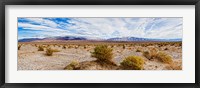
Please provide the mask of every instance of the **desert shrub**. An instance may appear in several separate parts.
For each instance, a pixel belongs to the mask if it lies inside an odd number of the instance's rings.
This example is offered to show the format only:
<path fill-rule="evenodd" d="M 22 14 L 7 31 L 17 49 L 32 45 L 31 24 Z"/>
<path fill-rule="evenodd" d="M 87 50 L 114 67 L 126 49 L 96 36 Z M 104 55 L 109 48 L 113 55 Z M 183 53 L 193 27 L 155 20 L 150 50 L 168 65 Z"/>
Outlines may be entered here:
<path fill-rule="evenodd" d="M 63 45 L 63 49 L 66 49 L 66 47 L 67 46 Z"/>
<path fill-rule="evenodd" d="M 124 50 L 126 48 L 124 44 L 123 47 Z"/>
<path fill-rule="evenodd" d="M 158 52 L 156 56 L 157 59 L 164 63 L 166 63 L 171 64 L 173 61 L 171 56 L 164 52 Z"/>
<path fill-rule="evenodd" d="M 170 50 L 167 48 L 163 49 L 166 50 Z"/>
<path fill-rule="evenodd" d="M 85 44 L 84 49 L 86 49 L 87 48 Z"/>
<path fill-rule="evenodd" d="M 142 70 L 143 69 L 144 61 L 141 57 L 137 56 L 129 56 L 125 58 L 120 64 L 120 65 L 123 69 L 130 70 Z"/>
<path fill-rule="evenodd" d="M 69 49 L 74 47 L 70 45 L 68 47 Z"/>
<path fill-rule="evenodd" d="M 46 55 L 48 56 L 52 56 L 53 52 L 54 51 L 50 48 L 49 47 L 46 51 Z"/>
<path fill-rule="evenodd" d="M 157 56 L 158 50 L 159 49 L 154 48 L 150 48 L 150 50 L 148 51 L 143 52 L 143 56 L 144 56 L 148 59 L 153 59 Z"/>
<path fill-rule="evenodd" d="M 102 62 L 108 62 L 112 60 L 113 56 L 113 51 L 112 53 L 113 49 L 111 48 L 110 48 L 106 45 L 99 45 L 94 48 L 94 52 L 91 52 L 92 55 L 90 56 L 97 58 L 97 61 Z"/>
<path fill-rule="evenodd" d="M 79 47 L 80 46 L 75 46 L 75 49 L 78 49 Z"/>
<path fill-rule="evenodd" d="M 60 50 L 56 49 L 50 49 L 54 52 L 60 52 Z"/>
<path fill-rule="evenodd" d="M 38 51 L 44 51 L 44 47 L 43 46 L 39 46 L 38 49 Z"/>
<path fill-rule="evenodd" d="M 71 63 L 64 68 L 64 70 L 77 70 L 75 69 L 79 66 L 79 62 L 77 61 L 72 61 Z"/>
<path fill-rule="evenodd" d="M 22 45 L 18 45 L 18 49 L 19 51 Z"/>
<path fill-rule="evenodd" d="M 136 52 L 141 52 L 141 50 L 139 49 L 137 49 Z"/>
<path fill-rule="evenodd" d="M 143 57 L 144 56 L 148 59 L 152 59 L 152 57 L 149 51 L 144 51 L 143 53 Z"/>
<path fill-rule="evenodd" d="M 59 50 L 55 49 L 47 48 L 46 53 L 47 56 L 52 56 L 53 52 L 61 52 Z"/>

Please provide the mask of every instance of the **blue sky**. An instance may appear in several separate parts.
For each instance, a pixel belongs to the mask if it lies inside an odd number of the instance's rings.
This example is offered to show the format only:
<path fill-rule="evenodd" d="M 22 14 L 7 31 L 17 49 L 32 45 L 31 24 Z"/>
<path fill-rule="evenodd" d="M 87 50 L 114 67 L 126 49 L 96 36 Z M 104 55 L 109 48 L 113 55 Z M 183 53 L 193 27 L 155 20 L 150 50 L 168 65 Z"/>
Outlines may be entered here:
<path fill-rule="evenodd" d="M 30 18 L 27 17 L 23 18 L 18 18 L 18 39 L 29 38 L 43 38 L 47 37 L 64 36 L 76 36 L 89 38 L 94 39 L 105 39 L 119 37 L 137 37 L 148 38 L 167 39 L 171 39 L 182 38 L 183 20 L 182 18 L 159 18 L 161 17 L 153 18 L 136 17 L 126 18 L 76 18 L 36 18 L 38 17 Z"/>

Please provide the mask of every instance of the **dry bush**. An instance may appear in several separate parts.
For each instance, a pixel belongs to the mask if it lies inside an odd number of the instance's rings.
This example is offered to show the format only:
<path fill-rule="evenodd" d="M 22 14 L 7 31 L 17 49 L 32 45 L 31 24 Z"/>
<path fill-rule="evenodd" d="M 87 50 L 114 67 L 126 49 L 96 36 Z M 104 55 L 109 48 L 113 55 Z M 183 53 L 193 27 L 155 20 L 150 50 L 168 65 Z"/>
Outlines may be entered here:
<path fill-rule="evenodd" d="M 154 48 L 150 48 L 150 50 L 148 51 L 144 51 L 143 53 L 143 57 L 144 55 L 147 59 L 152 60 L 150 59 L 155 59 L 156 55 L 157 57 L 158 49 Z"/>
<path fill-rule="evenodd" d="M 173 63 L 172 57 L 166 53 L 164 52 L 158 52 L 156 56 L 157 59 L 164 63 L 170 64 Z"/>
<path fill-rule="evenodd" d="M 60 52 L 60 50 L 56 49 L 50 49 L 54 52 Z"/>
<path fill-rule="evenodd" d="M 84 48 L 85 49 L 88 47 L 85 45 Z"/>
<path fill-rule="evenodd" d="M 111 48 L 110 48 L 106 45 L 99 45 L 94 48 L 94 52 L 91 52 L 92 55 L 90 56 L 97 58 L 97 61 L 100 62 L 112 62 L 113 56 L 113 51 L 112 53 L 113 49 Z"/>
<path fill-rule="evenodd" d="M 55 47 L 57 45 L 55 44 L 52 46 Z"/>
<path fill-rule="evenodd" d="M 63 49 L 66 49 L 66 47 L 67 46 L 63 45 Z"/>
<path fill-rule="evenodd" d="M 151 55 L 154 57 L 155 56 L 156 56 L 159 50 L 155 48 L 150 48 Z"/>
<path fill-rule="evenodd" d="M 44 47 L 43 46 L 39 46 L 38 49 L 38 51 L 44 51 Z"/>
<path fill-rule="evenodd" d="M 139 49 L 137 49 L 136 52 L 141 52 L 141 50 Z"/>
<path fill-rule="evenodd" d="M 144 61 L 142 57 L 136 56 L 128 56 L 130 57 L 126 57 L 120 64 L 120 66 L 122 69 L 129 70 L 141 70 L 145 67 L 143 67 L 144 63 Z"/>
<path fill-rule="evenodd" d="M 181 59 L 179 60 L 172 61 L 174 62 L 169 64 L 165 67 L 165 69 L 170 70 L 182 70 L 182 60 Z"/>
<path fill-rule="evenodd" d="M 74 47 L 70 45 L 68 47 L 69 49 Z"/>
<path fill-rule="evenodd" d="M 64 70 L 77 70 L 77 69 L 79 66 L 79 62 L 77 61 L 72 61 L 71 63 L 64 68 Z"/>
<path fill-rule="evenodd" d="M 144 56 L 148 59 L 153 59 L 153 58 L 149 51 L 144 51 L 143 53 L 143 57 Z"/>
<path fill-rule="evenodd" d="M 167 48 L 163 49 L 166 50 L 170 50 Z"/>
<path fill-rule="evenodd" d="M 61 52 L 59 50 L 55 49 L 47 48 L 46 53 L 47 56 L 52 56 L 53 52 Z"/>
<path fill-rule="evenodd" d="M 18 45 L 18 49 L 19 51 L 22 45 Z"/>
<path fill-rule="evenodd" d="M 46 55 L 48 56 L 52 56 L 53 52 L 54 51 L 50 48 L 49 47 L 46 51 Z"/>
<path fill-rule="evenodd" d="M 125 47 L 127 46 L 123 45 L 123 49 L 127 48 Z"/>

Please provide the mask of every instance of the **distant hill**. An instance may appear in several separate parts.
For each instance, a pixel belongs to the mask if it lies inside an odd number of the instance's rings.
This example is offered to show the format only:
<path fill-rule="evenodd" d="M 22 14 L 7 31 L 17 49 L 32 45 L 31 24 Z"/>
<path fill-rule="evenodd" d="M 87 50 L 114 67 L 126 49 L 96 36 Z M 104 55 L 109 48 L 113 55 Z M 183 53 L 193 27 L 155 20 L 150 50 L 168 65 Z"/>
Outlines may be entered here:
<path fill-rule="evenodd" d="M 145 38 L 131 37 L 126 37 L 122 38 L 111 38 L 106 40 L 113 41 L 182 41 L 182 39 L 159 39 Z"/>
<path fill-rule="evenodd" d="M 31 38 L 19 39 L 18 42 L 28 42 L 39 41 L 52 40 L 88 40 L 86 38 L 82 37 L 76 37 L 70 36 L 67 36 L 63 37 L 58 37 L 44 38 Z"/>
<path fill-rule="evenodd" d="M 18 42 L 30 42 L 38 40 L 42 40 L 44 39 L 36 38 L 27 38 L 23 39 L 19 39 Z"/>
<path fill-rule="evenodd" d="M 31 38 L 19 39 L 18 42 L 31 42 L 38 41 L 36 42 L 41 41 L 54 41 L 61 40 L 59 41 L 74 40 L 91 40 L 83 37 L 66 36 L 63 37 L 58 37 L 44 38 Z M 145 38 L 131 37 L 125 37 L 121 38 L 112 38 L 104 40 L 102 39 L 103 40 L 97 39 L 96 41 L 182 41 L 182 39 L 157 39 Z M 94 42 L 95 40 L 96 39 L 92 39 Z"/>

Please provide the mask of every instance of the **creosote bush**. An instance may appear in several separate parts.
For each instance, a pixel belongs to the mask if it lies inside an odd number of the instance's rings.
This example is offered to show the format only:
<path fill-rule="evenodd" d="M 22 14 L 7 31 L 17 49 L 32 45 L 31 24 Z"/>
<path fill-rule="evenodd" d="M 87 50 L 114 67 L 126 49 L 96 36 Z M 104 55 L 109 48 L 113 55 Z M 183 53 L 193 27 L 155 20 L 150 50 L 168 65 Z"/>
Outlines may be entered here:
<path fill-rule="evenodd" d="M 38 51 L 44 51 L 44 47 L 43 46 L 39 46 L 38 49 Z"/>
<path fill-rule="evenodd" d="M 156 56 L 157 59 L 164 63 L 170 64 L 173 63 L 172 57 L 166 53 L 164 52 L 158 52 Z"/>
<path fill-rule="evenodd" d="M 120 67 L 122 67 L 122 69 L 129 70 L 143 70 L 144 66 L 143 68 L 144 62 L 144 61 L 142 57 L 136 56 L 130 56 L 126 57 L 120 64 Z"/>
<path fill-rule="evenodd" d="M 157 49 L 153 48 L 148 51 L 144 51 L 143 53 L 143 57 L 144 55 L 147 59 L 152 60 L 150 59 L 155 59 L 157 55 L 158 51 Z"/>
<path fill-rule="evenodd" d="M 46 53 L 47 56 L 52 56 L 53 52 L 61 52 L 59 50 L 55 49 L 47 48 Z"/>
<path fill-rule="evenodd" d="M 149 51 L 145 51 L 143 52 L 143 56 L 144 56 L 148 59 L 153 59 L 153 58 L 150 53 Z"/>
<path fill-rule="evenodd" d="M 53 52 L 54 51 L 50 48 L 49 47 L 46 51 L 46 55 L 48 56 L 52 56 Z"/>
<path fill-rule="evenodd" d="M 84 48 L 85 49 L 88 47 L 85 45 Z"/>
<path fill-rule="evenodd" d="M 66 47 L 67 46 L 63 45 L 63 49 L 66 49 Z"/>
<path fill-rule="evenodd" d="M 139 49 L 137 49 L 136 52 L 141 52 L 141 50 Z"/>
<path fill-rule="evenodd" d="M 79 62 L 77 61 L 72 61 L 71 63 L 64 68 L 64 70 L 77 70 L 75 69 L 79 66 Z"/>
<path fill-rule="evenodd" d="M 124 50 L 126 48 L 124 44 L 123 47 Z"/>
<path fill-rule="evenodd" d="M 74 47 L 70 45 L 68 47 L 69 49 Z"/>
<path fill-rule="evenodd" d="M 99 45 L 94 48 L 94 52 L 91 52 L 92 55 L 90 56 L 97 58 L 97 61 L 102 62 L 112 62 L 113 55 L 113 51 L 112 53 L 113 49 L 111 48 L 110 48 L 106 45 Z"/>

